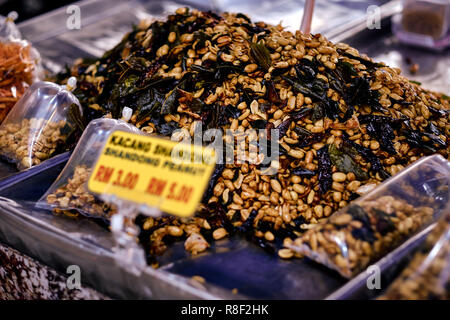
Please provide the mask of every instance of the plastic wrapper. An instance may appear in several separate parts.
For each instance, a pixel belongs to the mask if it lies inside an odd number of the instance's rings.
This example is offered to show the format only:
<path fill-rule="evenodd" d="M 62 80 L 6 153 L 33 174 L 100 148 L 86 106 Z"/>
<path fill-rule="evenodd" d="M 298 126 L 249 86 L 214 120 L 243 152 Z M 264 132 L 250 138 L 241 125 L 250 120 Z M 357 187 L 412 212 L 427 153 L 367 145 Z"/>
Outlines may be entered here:
<path fill-rule="evenodd" d="M 90 122 L 86 128 L 66 166 L 53 184 L 37 203 L 37 207 L 53 210 L 73 210 L 87 216 L 101 218 L 109 220 L 112 214 L 117 213 L 117 207 L 106 203 L 88 191 L 86 187 L 87 181 L 101 151 L 109 135 L 113 132 L 117 130 L 141 134 L 143 134 L 139 129 L 122 120 L 118 120 L 102 118 Z"/>
<path fill-rule="evenodd" d="M 29 168 L 42 162 L 63 149 L 67 141 L 81 124 L 79 121 L 82 111 L 78 100 L 70 91 L 77 82 L 73 77 L 67 86 L 60 86 L 50 82 L 38 82 L 33 84 L 8 115 L 0 127 L 0 155 L 10 162 L 16 163 L 19 170 Z"/>
<path fill-rule="evenodd" d="M 13 12 L 6 17 L 0 17 L 0 123 L 4 120 L 6 116 L 20 98 L 31 84 L 38 79 L 42 71 L 40 64 L 40 57 L 38 52 L 33 48 L 29 42 L 22 40 L 20 33 L 14 23 L 14 19 L 17 17 L 17 13 Z"/>
<path fill-rule="evenodd" d="M 14 22 L 18 17 L 18 16 L 17 12 L 13 11 L 6 16 L 7 17 L 1 16 L 0 17 L 0 41 L 9 41 L 12 39 L 18 39 L 22 38 L 21 34 Z"/>
<path fill-rule="evenodd" d="M 378 299 L 387 300 L 394 300 L 398 299 L 405 300 L 423 300 L 427 299 L 432 300 L 450 300 L 450 212 L 447 212 L 440 220 L 434 229 L 428 236 L 420 250 L 416 252 L 408 266 L 403 271 L 397 279 L 392 283 L 384 294 Z"/>
<path fill-rule="evenodd" d="M 426 226 L 438 216 L 448 203 L 449 197 L 450 163 L 442 157 L 437 155 L 420 160 L 396 176 L 391 178 L 369 193 L 353 202 L 323 222 L 314 226 L 290 244 L 285 245 L 296 252 L 339 272 L 344 277 L 351 278 L 375 261 L 391 251 L 407 239 Z"/>
<path fill-rule="evenodd" d="M 132 273 L 139 275 L 146 266 L 145 253 L 136 241 L 140 229 L 133 223 L 139 212 L 139 206 L 106 194 L 94 194 L 87 189 L 87 182 L 99 156 L 110 134 L 117 130 L 140 134 L 145 134 L 134 126 L 126 122 L 131 115 L 127 107 L 123 112 L 123 120 L 103 118 L 91 121 L 85 130 L 66 166 L 53 184 L 37 203 L 37 207 L 43 208 L 71 215 L 74 211 L 89 217 L 100 218 L 109 223 L 116 243 L 114 249 L 116 256 L 116 262 L 125 269 Z"/>
<path fill-rule="evenodd" d="M 403 0 L 403 10 L 401 14 L 395 15 L 392 19 L 392 28 L 394 33 L 400 41 L 404 43 L 436 50 L 442 50 L 450 45 L 450 1 L 446 0 Z"/>

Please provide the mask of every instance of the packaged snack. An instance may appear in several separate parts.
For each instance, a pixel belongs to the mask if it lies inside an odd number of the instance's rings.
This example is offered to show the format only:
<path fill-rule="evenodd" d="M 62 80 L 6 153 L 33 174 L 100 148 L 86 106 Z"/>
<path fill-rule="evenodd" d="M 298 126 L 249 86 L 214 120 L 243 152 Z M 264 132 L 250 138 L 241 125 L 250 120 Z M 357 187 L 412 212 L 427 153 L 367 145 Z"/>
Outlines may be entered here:
<path fill-rule="evenodd" d="M 286 246 L 298 253 L 306 256 L 326 266 L 339 272 L 342 276 L 350 278 L 367 267 L 371 263 L 393 250 L 405 240 L 430 223 L 445 207 L 449 200 L 450 164 L 440 156 L 432 156 L 418 162 L 396 177 L 392 178 L 365 196 L 355 201 L 329 218 L 325 222 L 314 226 L 301 236 Z"/>
<path fill-rule="evenodd" d="M 392 283 L 384 294 L 378 299 L 387 300 L 401 299 L 404 300 L 423 300 L 427 299 L 434 300 L 450 300 L 450 210 L 442 217 L 433 230 L 428 236 L 420 250 L 416 252 L 408 266 L 403 271 L 397 279 Z"/>
<path fill-rule="evenodd" d="M 63 149 L 66 142 L 78 127 L 83 127 L 81 120 L 82 111 L 77 98 L 70 92 L 76 84 L 75 78 L 71 78 L 67 86 L 62 86 L 49 82 L 38 82 L 33 84 L 8 115 L 0 127 L 0 155 L 12 163 L 16 163 L 19 170 L 25 169 L 40 163 Z"/>
<path fill-rule="evenodd" d="M 33 48 L 29 42 L 22 40 L 20 33 L 13 21 L 17 17 L 17 13 L 13 12 L 6 17 L 0 17 L 0 124 L 8 113 L 24 93 L 27 88 L 39 77 L 42 69 L 40 65 L 40 58 L 38 52 Z"/>
<path fill-rule="evenodd" d="M 101 118 L 90 122 L 86 128 L 73 153 L 67 164 L 59 176 L 46 193 L 41 197 L 36 206 L 51 210 L 55 209 L 60 210 L 74 210 L 84 215 L 108 219 L 117 211 L 117 206 L 105 203 L 87 190 L 86 185 L 88 179 L 98 157 L 110 133 L 117 130 L 143 134 L 140 130 L 124 121 L 105 118 Z"/>

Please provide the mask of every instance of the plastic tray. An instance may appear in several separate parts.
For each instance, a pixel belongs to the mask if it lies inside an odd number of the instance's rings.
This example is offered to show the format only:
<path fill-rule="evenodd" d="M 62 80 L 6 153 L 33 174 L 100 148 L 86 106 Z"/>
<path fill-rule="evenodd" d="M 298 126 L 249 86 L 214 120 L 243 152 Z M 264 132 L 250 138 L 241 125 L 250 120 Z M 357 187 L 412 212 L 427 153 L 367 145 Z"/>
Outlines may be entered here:
<path fill-rule="evenodd" d="M 6 187 L 9 185 L 14 184 L 18 181 L 22 180 L 27 177 L 35 174 L 41 172 L 48 170 L 50 168 L 57 167 L 62 165 L 61 169 L 70 157 L 70 152 L 66 152 L 61 154 L 47 160 L 38 165 L 25 170 L 19 172 L 14 164 L 9 163 L 4 160 L 0 160 L 0 188 Z"/>
<path fill-rule="evenodd" d="M 192 258 L 185 251 L 182 242 L 175 244 L 163 255 L 160 268 L 155 271 L 163 276 L 167 275 L 180 275 L 188 277 L 199 275 L 206 279 L 208 283 L 221 287 L 232 297 L 231 290 L 237 287 L 240 294 L 251 298 L 270 299 L 322 299 L 343 285 L 347 281 L 333 272 L 321 267 L 306 259 L 302 260 L 282 261 L 276 255 L 272 255 L 241 238 L 234 238 L 215 243 L 207 253 Z M 62 168 L 62 164 L 27 177 L 0 188 L 0 229 L 0 240 L 27 252 L 32 247 L 38 247 L 31 255 L 53 267 L 61 269 L 60 255 L 65 255 L 65 247 L 53 246 L 46 247 L 38 243 L 23 238 L 33 236 L 41 240 L 47 237 L 45 230 L 50 228 L 67 242 L 72 242 L 72 246 L 79 242 L 95 247 L 97 252 L 107 251 L 112 256 L 113 239 L 111 235 L 105 227 L 87 219 L 75 220 L 62 216 L 56 216 L 46 211 L 34 209 L 34 203 L 47 190 Z M 84 244 L 75 246 L 71 255 L 71 264 L 78 264 L 85 253 Z M 108 289 L 101 290 L 105 285 L 96 286 L 92 281 L 98 277 L 96 275 L 87 282 L 93 287 L 109 295 L 127 297 L 126 295 L 118 295 Z M 11 227 L 13 222 L 18 226 L 30 219 L 30 231 L 22 235 L 22 229 Z M 95 268 L 99 270 L 107 269 L 112 267 L 98 263 Z M 121 290 L 127 283 L 122 283 L 114 290 Z M 59 257 L 47 260 L 48 255 Z M 138 297 L 152 298 L 152 296 L 139 296 Z M 136 297 L 137 292 L 128 297 Z M 5 219 L 12 222 L 7 223 Z"/>
<path fill-rule="evenodd" d="M 364 297 L 365 272 L 348 282 L 337 274 L 307 259 L 284 261 L 240 238 L 228 239 L 214 243 L 210 251 L 193 258 L 185 251 L 182 243 L 175 244 L 162 256 L 160 269 L 152 270 L 152 276 L 143 283 L 131 274 L 115 265 L 112 251 L 113 243 L 111 235 L 106 229 L 92 220 L 82 219 L 76 220 L 35 209 L 34 202 L 44 193 L 61 169 L 62 164 L 23 178 L 0 189 L 0 240 L 7 243 L 56 268 L 62 269 L 69 264 L 83 264 L 85 270 L 89 270 L 85 282 L 102 292 L 114 297 L 136 297 L 143 298 L 170 297 L 174 292 L 170 288 L 156 296 L 152 293 L 145 293 L 143 288 L 165 284 L 178 285 L 171 282 L 174 277 L 184 276 L 181 282 L 190 285 L 177 293 L 176 297 L 187 297 L 192 295 L 192 290 L 200 297 L 212 297 L 211 290 L 223 297 L 242 297 L 264 299 L 322 299 L 328 296 L 332 298 Z M 383 273 L 387 274 L 398 267 L 404 257 L 420 243 L 429 228 L 408 241 L 378 263 Z M 200 289 L 190 283 L 188 278 L 195 275 L 203 276 L 209 286 Z M 109 272 L 121 273 L 121 277 L 114 287 L 100 275 Z M 92 261 L 98 253 L 100 260 L 105 254 L 111 261 L 106 264 L 99 261 L 93 265 Z M 231 292 L 235 287 L 241 296 L 234 296 Z M 94 255 L 88 261 L 84 256 L 88 253 Z M 130 291 L 136 283 L 136 292 Z M 59 239 L 56 243 L 51 239 L 55 237 Z"/>

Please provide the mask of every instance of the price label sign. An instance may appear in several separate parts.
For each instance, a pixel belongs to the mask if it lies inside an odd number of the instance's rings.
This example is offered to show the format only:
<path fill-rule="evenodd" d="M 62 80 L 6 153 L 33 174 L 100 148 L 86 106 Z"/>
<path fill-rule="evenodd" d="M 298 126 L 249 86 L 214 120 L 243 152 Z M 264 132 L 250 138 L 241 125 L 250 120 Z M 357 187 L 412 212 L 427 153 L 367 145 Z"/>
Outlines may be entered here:
<path fill-rule="evenodd" d="M 215 166 L 215 155 L 213 149 L 176 142 L 156 137 L 142 135 L 120 131 L 115 131 L 109 137 L 90 177 L 88 183 L 88 189 L 95 193 L 113 195 L 121 199 L 158 208 L 164 212 L 183 217 L 193 215 L 202 197 Z"/>

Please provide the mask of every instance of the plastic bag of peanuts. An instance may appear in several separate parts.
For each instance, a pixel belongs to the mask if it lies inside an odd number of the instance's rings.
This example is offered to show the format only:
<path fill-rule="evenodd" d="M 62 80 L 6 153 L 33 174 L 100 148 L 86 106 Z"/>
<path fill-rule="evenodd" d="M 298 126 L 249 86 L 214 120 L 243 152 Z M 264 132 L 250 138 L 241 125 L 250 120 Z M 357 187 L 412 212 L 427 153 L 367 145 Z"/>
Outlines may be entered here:
<path fill-rule="evenodd" d="M 76 85 L 76 78 L 70 78 L 67 85 L 62 86 L 49 82 L 35 82 L 16 104 L 0 126 L 0 156 L 12 163 L 16 164 L 19 170 L 26 169 L 38 164 L 56 154 L 63 151 L 67 141 L 77 129 L 83 129 L 82 116 L 82 110 L 78 100 L 71 92 Z"/>
<path fill-rule="evenodd" d="M 49 210 L 66 212 L 70 211 L 80 213 L 86 216 L 100 218 L 107 220 L 118 210 L 115 205 L 106 203 L 93 194 L 89 192 L 86 186 L 87 181 L 100 153 L 110 134 L 117 130 L 140 134 L 145 134 L 134 126 L 125 121 L 105 118 L 102 118 L 91 121 L 84 131 L 71 157 L 61 173 L 45 194 L 41 198 L 36 205 L 37 207 Z"/>
<path fill-rule="evenodd" d="M 396 176 L 392 177 L 364 196 L 354 201 L 348 206 L 342 209 L 320 224 L 312 225 L 310 229 L 294 241 L 285 241 L 285 246 L 300 255 L 305 256 L 336 271 L 346 278 L 351 278 L 388 253 L 395 249 L 406 240 L 424 228 L 437 218 L 444 210 L 449 201 L 450 163 L 438 154 L 420 160 Z"/>
<path fill-rule="evenodd" d="M 427 237 L 424 243 L 421 247 L 414 255 L 411 261 L 398 277 L 393 282 L 379 299 L 384 300 L 450 300 L 450 212 L 447 212 L 438 222 L 436 226 Z"/>

